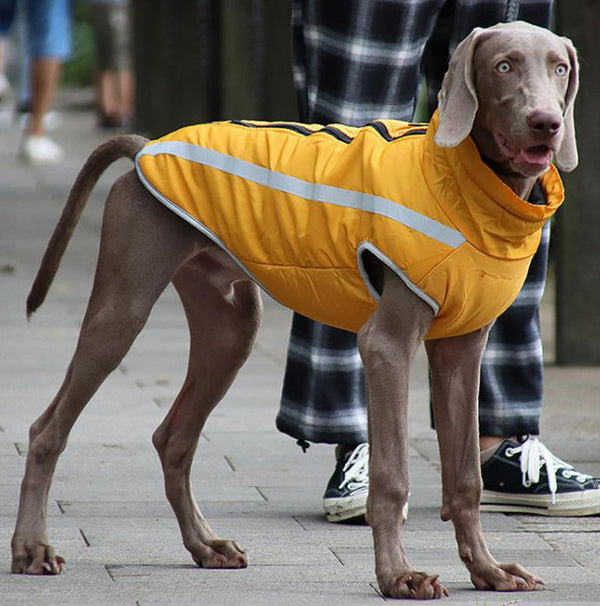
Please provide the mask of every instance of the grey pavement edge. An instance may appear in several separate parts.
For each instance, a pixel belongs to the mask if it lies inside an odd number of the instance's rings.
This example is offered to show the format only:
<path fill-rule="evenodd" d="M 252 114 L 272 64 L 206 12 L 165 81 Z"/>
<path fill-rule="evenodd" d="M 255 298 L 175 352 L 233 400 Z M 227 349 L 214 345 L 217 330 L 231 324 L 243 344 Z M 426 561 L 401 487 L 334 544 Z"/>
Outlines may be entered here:
<path fill-rule="evenodd" d="M 111 168 L 99 184 L 68 251 L 47 302 L 28 325 L 23 303 L 48 237 L 71 184 L 85 157 L 105 136 L 94 128 L 90 91 L 60 93 L 60 125 L 53 135 L 66 149 L 66 161 L 55 167 L 31 168 L 17 162 L 20 131 L 9 118 L 0 124 L 0 605 L 82 605 L 221 604 L 368 605 L 384 601 L 376 587 L 370 531 L 364 526 L 327 524 L 321 510 L 321 495 L 334 463 L 333 448 L 314 444 L 304 456 L 293 440 L 276 432 L 275 423 L 291 314 L 270 300 L 265 300 L 265 318 L 256 349 L 223 403 L 215 410 L 203 434 L 193 473 L 196 493 L 206 515 L 221 536 L 237 538 L 250 554 L 250 568 L 239 571 L 212 571 L 196 568 L 181 544 L 178 528 L 164 497 L 160 469 L 149 439 L 177 392 L 184 373 L 188 344 L 182 311 L 173 290 L 167 291 L 156 306 L 147 326 L 120 367 L 101 388 L 77 424 L 57 469 L 48 507 L 50 540 L 67 562 L 67 570 L 59 577 L 31 578 L 10 574 L 10 548 L 29 425 L 55 394 L 69 360 L 91 284 L 104 197 L 114 177 L 128 168 L 125 162 Z M 451 526 L 439 520 L 440 489 L 439 466 L 435 436 L 429 425 L 427 372 L 422 352 L 412 377 L 410 415 L 411 506 L 405 540 L 415 566 L 440 573 L 452 593 L 445 604 L 600 604 L 600 519 L 546 519 L 520 515 L 484 514 L 483 523 L 491 550 L 498 559 L 516 559 L 547 581 L 545 592 L 506 594 L 474 591 L 457 554 Z M 552 365 L 549 353 L 542 439 L 557 455 L 589 473 L 600 475 L 600 373 L 597 368 L 560 368 Z M 546 351 L 553 351 L 552 296 L 547 297 L 542 312 Z"/>

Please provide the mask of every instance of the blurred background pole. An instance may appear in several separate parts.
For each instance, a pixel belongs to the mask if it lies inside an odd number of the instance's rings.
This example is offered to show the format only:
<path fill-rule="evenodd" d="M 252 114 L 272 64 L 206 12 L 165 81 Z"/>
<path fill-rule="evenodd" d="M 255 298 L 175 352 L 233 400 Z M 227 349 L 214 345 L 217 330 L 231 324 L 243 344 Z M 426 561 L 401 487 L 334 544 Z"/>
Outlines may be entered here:
<path fill-rule="evenodd" d="M 264 54 L 265 42 L 264 38 L 265 20 L 262 0 L 221 0 L 222 8 L 222 18 L 220 39 L 222 56 L 221 81 L 223 96 L 220 111 L 222 117 L 229 119 L 259 117 L 261 108 L 261 98 L 263 94 L 262 80 L 264 75 Z"/>
<path fill-rule="evenodd" d="M 218 38 L 219 0 L 179 0 L 175 2 L 167 0 L 148 2 L 144 0 L 133 0 L 134 58 L 136 77 L 136 130 L 150 136 L 156 136 L 186 124 L 213 119 L 219 103 L 218 69 L 219 63 Z"/>
<path fill-rule="evenodd" d="M 291 41 L 290 28 L 291 0 L 155 0 L 133 0 L 134 53 L 136 77 L 136 130 L 151 136 L 159 135 L 184 125 L 227 118 L 292 119 L 297 115 L 291 72 Z"/>
<path fill-rule="evenodd" d="M 277 120 L 297 120 L 297 106 L 292 77 L 292 51 L 290 22 L 291 16 L 291 0 L 262 0 L 265 7 L 266 17 L 265 39 L 266 43 L 264 84 L 265 88 L 265 104 L 263 111 L 266 119 Z"/>
<path fill-rule="evenodd" d="M 599 113 L 600 87 L 600 2 L 596 0 L 558 0 L 556 7 L 556 32 L 570 38 L 578 49 L 581 68 L 581 84 L 575 112 L 580 163 L 575 172 L 563 175 L 566 188 L 566 202 L 559 214 L 554 240 L 557 252 L 557 282 L 556 315 L 557 324 L 556 355 L 557 363 L 565 365 L 600 365 L 600 186 L 600 118 Z"/>
<path fill-rule="evenodd" d="M 222 57 L 223 95 L 220 118 L 250 118 L 268 120 L 297 120 L 297 111 L 292 76 L 292 54 L 290 20 L 291 16 L 291 0 L 222 0 L 222 34 L 221 39 Z"/>

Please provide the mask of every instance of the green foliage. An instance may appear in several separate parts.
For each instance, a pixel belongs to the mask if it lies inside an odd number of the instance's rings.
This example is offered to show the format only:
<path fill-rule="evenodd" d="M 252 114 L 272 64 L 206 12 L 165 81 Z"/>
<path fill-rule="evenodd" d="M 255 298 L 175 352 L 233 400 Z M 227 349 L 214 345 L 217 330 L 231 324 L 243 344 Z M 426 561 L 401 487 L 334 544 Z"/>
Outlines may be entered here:
<path fill-rule="evenodd" d="M 73 9 L 72 46 L 72 53 L 69 59 L 63 64 L 62 79 L 62 84 L 68 86 L 87 86 L 92 84 L 94 80 L 95 50 L 93 31 L 89 23 L 89 4 L 82 2 L 76 2 Z"/>

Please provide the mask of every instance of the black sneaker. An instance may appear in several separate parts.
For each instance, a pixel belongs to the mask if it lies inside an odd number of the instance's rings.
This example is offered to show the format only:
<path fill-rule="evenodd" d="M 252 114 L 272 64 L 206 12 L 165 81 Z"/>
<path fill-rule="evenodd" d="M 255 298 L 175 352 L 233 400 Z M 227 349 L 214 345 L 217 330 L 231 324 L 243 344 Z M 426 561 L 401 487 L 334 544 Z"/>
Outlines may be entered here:
<path fill-rule="evenodd" d="M 518 441 L 504 440 L 492 457 L 482 465 L 483 488 L 481 498 L 481 511 L 488 511 L 510 513 L 525 513 L 549 516 L 583 516 L 600 514 L 600 479 L 577 471 L 569 464 L 557 458 L 537 438 L 530 436 L 522 436 Z"/>
<path fill-rule="evenodd" d="M 354 446 L 345 446 L 339 445 L 336 450 L 337 463 L 334 471 L 328 483 L 323 499 L 323 505 L 328 521 L 333 522 L 364 522 L 366 510 L 369 485 L 368 467 L 369 457 L 369 448 L 367 442 Z M 408 502 L 403 509 L 403 519 L 407 520 L 408 508 Z"/>
<path fill-rule="evenodd" d="M 365 516 L 369 485 L 368 468 L 368 444 L 364 443 L 353 447 L 338 446 L 336 450 L 337 463 L 334 471 L 328 483 L 323 499 L 323 505 L 328 521 L 333 522 L 352 522 L 363 521 Z"/>

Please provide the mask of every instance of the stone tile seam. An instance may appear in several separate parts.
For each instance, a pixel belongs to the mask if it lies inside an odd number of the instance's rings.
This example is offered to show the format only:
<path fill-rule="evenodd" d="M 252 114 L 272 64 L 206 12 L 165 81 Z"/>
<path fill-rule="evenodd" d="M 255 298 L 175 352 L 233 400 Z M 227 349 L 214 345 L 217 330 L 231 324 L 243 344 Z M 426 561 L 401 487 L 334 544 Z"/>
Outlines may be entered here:
<path fill-rule="evenodd" d="M 261 489 L 260 487 L 256 486 L 254 488 L 265 502 L 268 502 L 269 500 L 265 494 Z"/>
<path fill-rule="evenodd" d="M 90 547 L 91 545 L 91 544 L 82 528 L 79 528 L 79 532 L 83 540 L 86 547 Z"/>
<path fill-rule="evenodd" d="M 297 516 L 291 516 L 295 523 L 303 530 L 309 532 L 309 528 L 307 527 L 303 524 L 302 523 Z"/>

